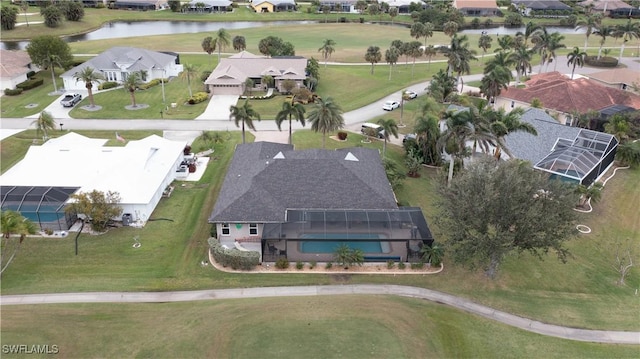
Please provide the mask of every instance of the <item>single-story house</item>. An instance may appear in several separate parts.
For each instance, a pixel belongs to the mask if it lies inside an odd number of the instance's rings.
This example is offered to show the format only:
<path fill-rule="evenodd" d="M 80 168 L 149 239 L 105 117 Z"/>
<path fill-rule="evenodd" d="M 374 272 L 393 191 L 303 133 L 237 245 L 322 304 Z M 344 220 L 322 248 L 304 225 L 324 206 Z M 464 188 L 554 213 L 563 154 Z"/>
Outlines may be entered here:
<path fill-rule="evenodd" d="M 433 240 L 422 211 L 417 208 L 399 208 L 394 194 L 388 180 L 378 151 L 364 148 L 352 148 L 333 151 L 320 149 L 294 150 L 292 145 L 262 142 L 237 146 L 214 208 L 209 218 L 209 223 L 215 224 L 217 236 L 223 246 L 243 248 L 260 252 L 264 261 L 273 261 L 282 256 L 294 261 L 331 261 L 336 247 L 342 243 L 362 249 L 368 261 L 405 260 L 417 254 L 421 245 L 430 245 Z"/>
<path fill-rule="evenodd" d="M 592 6 L 590 11 L 601 12 L 606 16 L 613 11 L 619 11 L 627 13 L 631 10 L 635 9 L 634 7 L 620 0 L 588 0 L 577 3 L 580 6 L 585 7 Z"/>
<path fill-rule="evenodd" d="M 192 0 L 189 4 L 188 11 L 195 12 L 205 12 L 209 13 L 218 12 L 225 12 L 232 11 L 232 6 L 233 2 L 229 0 L 203 0 L 205 1 L 197 0 Z"/>
<path fill-rule="evenodd" d="M 599 83 L 605 86 L 621 90 L 632 91 L 639 91 L 633 86 L 640 87 L 640 72 L 625 68 L 617 68 L 593 73 L 586 75 L 590 79 Z"/>
<path fill-rule="evenodd" d="M 569 15 L 572 11 L 571 7 L 565 4 L 559 0 L 512 0 L 512 4 L 521 11 L 522 15 L 527 16 L 533 15 L 535 14 L 553 16 L 558 16 L 561 12 L 566 15 Z"/>
<path fill-rule="evenodd" d="M 28 78 L 27 74 L 32 71 L 40 71 L 37 66 L 33 65 L 30 57 L 27 52 L 19 50 L 15 51 L 0 49 L 0 90 L 9 89 L 15 89 L 17 84 L 21 83 L 27 80 Z"/>
<path fill-rule="evenodd" d="M 548 173 L 554 178 L 558 178 L 566 181 L 578 183 L 588 186 L 601 177 L 612 164 L 616 153 L 618 142 L 614 135 L 560 124 L 543 110 L 530 107 L 523 115 L 520 120 L 533 126 L 537 130 L 537 135 L 521 132 L 510 133 L 505 138 L 505 144 L 514 157 L 530 162 L 534 168 Z M 504 152 L 502 157 L 509 158 Z"/>
<path fill-rule="evenodd" d="M 356 8 L 356 4 L 359 0 L 320 0 L 319 12 L 325 6 L 329 6 L 331 12 L 358 13 L 360 12 Z M 387 3 L 390 7 L 394 7 L 398 8 L 398 14 L 407 14 L 411 13 L 410 6 L 412 3 L 416 7 L 426 9 L 428 5 L 422 1 L 416 0 L 391 0 L 387 1 L 382 1 Z"/>
<path fill-rule="evenodd" d="M 251 0 L 251 7 L 257 12 L 267 13 L 268 12 L 293 11 L 297 9 L 295 0 Z"/>
<path fill-rule="evenodd" d="M 640 96 L 630 92 L 604 86 L 595 81 L 585 78 L 572 79 L 558 72 L 550 72 L 532 76 L 529 81 L 525 82 L 525 88 L 510 87 L 499 95 L 495 102 L 495 107 L 509 109 L 516 107 L 528 108 L 534 99 L 540 100 L 542 107 L 557 118 L 560 123 L 571 125 L 574 121 L 573 117 L 574 113 L 584 114 L 590 111 L 597 111 L 613 105 L 624 105 L 636 109 L 640 109 Z"/>
<path fill-rule="evenodd" d="M 135 10 L 148 11 L 160 10 L 168 8 L 168 0 L 116 0 L 109 2 L 109 7 L 113 9 Z"/>
<path fill-rule="evenodd" d="M 97 72 L 104 76 L 104 80 L 97 82 L 99 83 L 104 81 L 123 82 L 130 73 L 142 71 L 144 75 L 142 79 L 145 83 L 157 78 L 168 78 L 178 76 L 183 69 L 177 54 L 171 54 L 143 49 L 130 47 L 114 47 L 93 58 L 67 71 L 61 75 L 64 83 L 64 87 L 67 91 L 80 90 L 86 89 L 83 81 L 76 81 L 74 75 L 87 67 L 91 67 Z"/>
<path fill-rule="evenodd" d="M 242 95 L 245 90 L 245 83 L 247 79 L 252 79 L 255 88 L 259 88 L 266 89 L 268 84 L 262 82 L 263 77 L 268 75 L 273 78 L 275 87 L 278 91 L 283 92 L 282 83 L 286 80 L 293 80 L 298 88 L 304 87 L 304 81 L 306 78 L 306 70 L 307 62 L 306 58 L 299 56 L 267 57 L 263 56 L 259 56 L 243 51 L 226 58 L 222 58 L 220 62 L 214 70 L 206 80 L 205 83 L 211 95 Z"/>
<path fill-rule="evenodd" d="M 45 192 L 41 189 L 54 189 L 54 193 L 60 193 L 59 199 L 66 193 L 63 204 L 73 192 L 89 192 L 94 190 L 119 192 L 121 199 L 120 205 L 125 214 L 130 214 L 130 219 L 135 222 L 144 223 L 150 218 L 163 193 L 176 177 L 184 156 L 183 152 L 187 142 L 168 140 L 155 135 L 139 140 L 128 141 L 125 146 L 105 146 L 107 139 L 93 139 L 71 132 L 60 137 L 48 140 L 42 145 L 32 145 L 23 159 L 0 177 L 0 182 L 5 188 L 22 187 L 18 193 L 30 193 L 23 187 L 33 187 L 37 189 L 36 193 Z M 57 230 L 67 230 L 69 224 L 62 207 L 53 208 L 49 205 L 45 208 L 37 208 L 38 203 L 28 203 L 16 208 L 16 202 L 5 202 L 3 195 L 2 208 L 16 209 L 26 216 L 39 222 L 42 228 L 49 228 Z"/>
<path fill-rule="evenodd" d="M 498 8 L 497 4 L 495 0 L 453 0 L 453 7 L 457 9 L 461 12 L 466 16 L 494 16 L 498 14 Z"/>

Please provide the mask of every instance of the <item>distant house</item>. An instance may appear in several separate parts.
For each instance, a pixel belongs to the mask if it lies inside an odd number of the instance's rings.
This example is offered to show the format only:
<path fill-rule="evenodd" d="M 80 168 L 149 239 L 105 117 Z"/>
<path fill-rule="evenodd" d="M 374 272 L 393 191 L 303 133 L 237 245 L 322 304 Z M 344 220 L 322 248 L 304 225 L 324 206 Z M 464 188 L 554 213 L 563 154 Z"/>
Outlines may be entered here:
<path fill-rule="evenodd" d="M 497 15 L 499 11 L 497 4 L 495 0 L 454 0 L 453 7 L 457 9 L 465 15 L 468 16 L 493 16 Z"/>
<path fill-rule="evenodd" d="M 109 7 L 113 9 L 135 10 L 144 11 L 152 11 L 164 9 L 168 8 L 168 0 L 114 0 L 116 1 L 111 0 L 109 3 Z"/>
<path fill-rule="evenodd" d="M 27 74 L 31 71 L 36 71 L 40 70 L 37 66 L 33 65 L 30 57 L 27 52 L 18 50 L 19 51 L 12 51 L 0 49 L 0 90 L 9 89 L 15 89 L 17 84 L 21 83 L 27 80 L 28 78 Z"/>
<path fill-rule="evenodd" d="M 321 11 L 323 6 L 329 6 L 331 12 L 359 13 L 355 6 L 358 0 L 320 0 L 319 12 Z M 391 7 L 398 7 L 398 14 L 407 14 L 411 13 L 410 7 L 412 3 L 417 8 L 427 8 L 426 3 L 418 0 L 390 0 L 385 2 Z"/>
<path fill-rule="evenodd" d="M 146 222 L 150 217 L 168 185 L 177 177 L 178 170 L 184 158 L 183 150 L 187 142 L 173 141 L 153 135 L 140 140 L 130 141 L 124 146 L 105 146 L 108 140 L 90 138 L 71 132 L 55 139 L 51 139 L 39 146 L 31 146 L 23 159 L 0 177 L 2 185 L 2 209 L 11 209 L 19 211 L 42 227 L 57 230 L 67 230 L 72 223 L 72 219 L 64 210 L 64 206 L 69 196 L 75 192 L 110 191 L 119 192 L 121 199 L 120 205 L 125 213 L 129 213 L 133 221 Z M 22 201 L 18 201 L 13 195 L 23 193 Z"/>
<path fill-rule="evenodd" d="M 90 67 L 105 77 L 104 81 L 119 82 L 123 82 L 130 73 L 143 71 L 143 81 L 146 82 L 158 78 L 168 78 L 176 76 L 183 70 L 183 66 L 179 64 L 178 55 L 159 52 L 144 49 L 128 47 L 114 47 L 93 58 L 69 70 L 61 75 L 66 90 L 81 90 L 85 89 L 85 84 L 80 81 L 76 81 L 74 75 L 85 68 Z"/>
<path fill-rule="evenodd" d="M 367 261 L 407 260 L 409 255 L 417 255 L 420 246 L 429 244 L 434 240 L 420 208 L 399 208 L 377 150 L 361 148 L 342 149 L 337 151 L 314 149 L 295 151 L 291 145 L 263 142 L 258 142 L 237 146 L 214 208 L 209 218 L 209 223 L 215 224 L 217 236 L 223 246 L 243 248 L 260 252 L 264 261 L 273 261 L 282 256 L 295 261 L 332 261 L 335 247 L 342 243 L 362 249 Z"/>
<path fill-rule="evenodd" d="M 265 13 L 268 12 L 293 11 L 295 11 L 297 7 L 296 6 L 295 0 L 252 0 L 251 3 L 251 7 L 257 12 Z"/>
<path fill-rule="evenodd" d="M 551 16 L 558 16 L 561 14 L 568 16 L 572 11 L 571 7 L 558 0 L 512 0 L 512 4 L 521 11 L 522 15 L 527 16 L 539 15 L 544 16 L 546 15 Z"/>
<path fill-rule="evenodd" d="M 620 0 L 588 0 L 577 3 L 579 6 L 586 7 L 592 6 L 591 11 L 602 12 L 605 16 L 610 15 L 611 12 L 619 12 L 622 14 L 626 14 L 634 9 L 638 9 Z"/>
<path fill-rule="evenodd" d="M 544 111 L 539 109 L 530 108 L 521 116 L 521 121 L 532 125 L 537 130 L 537 135 L 520 132 L 511 133 L 505 137 L 505 145 L 515 157 L 530 162 L 534 168 L 548 173 L 554 178 L 558 178 L 565 181 L 579 183 L 588 186 L 602 176 L 612 164 L 617 150 L 618 142 L 613 135 L 580 128 L 562 125 Z M 508 157 L 504 152 L 503 156 Z"/>
<path fill-rule="evenodd" d="M 590 79 L 606 86 L 622 90 L 633 91 L 637 92 L 639 90 L 633 87 L 640 87 L 640 72 L 625 68 L 617 68 L 594 73 L 592 73 L 587 75 Z"/>
<path fill-rule="evenodd" d="M 266 89 L 267 85 L 261 81 L 267 75 L 273 79 L 275 88 L 279 91 L 284 92 L 282 85 L 285 80 L 293 80 L 298 88 L 304 87 L 303 83 L 306 78 L 306 71 L 307 61 L 304 57 L 298 56 L 276 57 L 270 57 L 258 56 L 244 51 L 226 58 L 222 58 L 218 65 L 206 80 L 205 84 L 212 95 L 241 95 L 245 92 L 246 80 L 251 78 L 255 87 Z"/>
<path fill-rule="evenodd" d="M 195 12 L 204 12 L 208 13 L 221 12 L 225 12 L 232 11 L 232 6 L 233 2 L 229 0 L 207 0 L 203 1 L 199 0 L 192 0 L 189 4 L 188 11 Z"/>
<path fill-rule="evenodd" d="M 573 113 L 583 114 L 592 111 L 597 111 L 615 105 L 624 105 L 636 109 L 640 109 L 640 96 L 630 92 L 603 86 L 595 81 L 584 78 L 572 80 L 568 77 L 558 72 L 549 72 L 532 76 L 531 80 L 527 81 L 524 88 L 510 87 L 501 93 L 496 100 L 495 107 L 509 110 L 515 107 L 521 107 L 528 108 L 534 99 L 540 100 L 542 107 L 558 118 L 559 123 L 574 124 Z"/>

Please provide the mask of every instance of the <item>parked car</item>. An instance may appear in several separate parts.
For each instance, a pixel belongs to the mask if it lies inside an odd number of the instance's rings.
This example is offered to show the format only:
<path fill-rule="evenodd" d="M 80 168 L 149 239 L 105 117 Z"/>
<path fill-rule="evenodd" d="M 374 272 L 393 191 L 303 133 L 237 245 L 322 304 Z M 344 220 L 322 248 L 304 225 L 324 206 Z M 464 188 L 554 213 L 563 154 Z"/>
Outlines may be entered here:
<path fill-rule="evenodd" d="M 82 100 L 82 96 L 80 94 L 75 93 L 73 94 L 64 95 L 66 96 L 61 100 L 61 104 L 65 107 L 72 107 L 74 106 Z"/>
<path fill-rule="evenodd" d="M 390 111 L 395 110 L 393 109 L 399 108 L 400 105 L 398 101 L 387 101 L 383 106 L 383 110 Z"/>
<path fill-rule="evenodd" d="M 361 133 L 365 135 L 369 135 L 371 132 L 375 133 L 377 137 L 381 139 L 385 137 L 385 132 L 382 126 L 376 124 L 370 123 L 363 123 L 361 129 Z"/>
<path fill-rule="evenodd" d="M 414 133 L 408 133 L 410 134 L 406 134 L 403 138 L 403 143 L 404 143 L 409 140 L 415 140 L 416 138 L 416 134 Z"/>
<path fill-rule="evenodd" d="M 415 92 L 410 90 L 406 90 L 403 94 L 403 97 L 406 99 L 414 99 L 419 95 Z"/>

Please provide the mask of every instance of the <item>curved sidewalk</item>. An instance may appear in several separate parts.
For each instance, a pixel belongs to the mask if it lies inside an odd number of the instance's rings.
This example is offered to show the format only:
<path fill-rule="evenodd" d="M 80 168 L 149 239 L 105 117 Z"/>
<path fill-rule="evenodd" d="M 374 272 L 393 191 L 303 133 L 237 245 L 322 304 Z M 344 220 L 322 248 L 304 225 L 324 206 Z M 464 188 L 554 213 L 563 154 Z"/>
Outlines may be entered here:
<path fill-rule="evenodd" d="M 355 294 L 376 295 L 393 295 L 423 299 L 447 305 L 508 325 L 539 334 L 571 340 L 612 344 L 625 344 L 640 345 L 640 332 L 589 330 L 572 328 L 542 323 L 493 309 L 462 298 L 436 291 L 423 288 L 393 285 L 329 285 L 327 286 L 302 286 L 247 288 L 212 290 L 167 292 L 100 292 L 45 294 L 15 295 L 0 296 L 0 305 L 62 304 L 67 303 L 151 303 L 197 301 L 224 299 L 332 295 L 351 295 Z"/>

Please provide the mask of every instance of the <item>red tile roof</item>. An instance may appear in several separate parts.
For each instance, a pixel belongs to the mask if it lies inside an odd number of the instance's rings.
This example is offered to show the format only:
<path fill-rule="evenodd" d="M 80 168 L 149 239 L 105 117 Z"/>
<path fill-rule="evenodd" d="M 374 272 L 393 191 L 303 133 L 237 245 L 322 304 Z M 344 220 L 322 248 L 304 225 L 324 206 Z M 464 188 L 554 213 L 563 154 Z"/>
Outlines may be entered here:
<path fill-rule="evenodd" d="M 532 76 L 532 80 L 525 82 L 526 88 L 517 88 L 511 87 L 501 93 L 500 97 L 530 103 L 534 97 L 542 101 L 543 107 L 565 113 L 576 111 L 580 113 L 585 113 L 591 110 L 599 110 L 612 105 L 625 105 L 640 110 L 640 96 L 629 92 L 601 85 L 594 81 L 584 78 L 572 80 L 558 72 L 550 72 Z"/>
<path fill-rule="evenodd" d="M 481 8 L 496 9 L 498 8 L 496 0 L 455 0 L 453 6 L 458 9 L 471 8 Z"/>
<path fill-rule="evenodd" d="M 30 71 L 28 65 L 32 62 L 27 52 L 23 51 L 17 51 L 1 50 L 0 48 L 0 77 L 10 77 Z"/>

